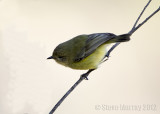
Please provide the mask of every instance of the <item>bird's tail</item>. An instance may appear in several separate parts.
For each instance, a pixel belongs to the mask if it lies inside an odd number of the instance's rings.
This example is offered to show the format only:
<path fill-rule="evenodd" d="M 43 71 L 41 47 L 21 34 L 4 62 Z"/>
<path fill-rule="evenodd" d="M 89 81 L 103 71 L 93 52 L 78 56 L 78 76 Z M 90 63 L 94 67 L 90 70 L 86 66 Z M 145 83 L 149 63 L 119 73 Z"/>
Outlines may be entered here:
<path fill-rule="evenodd" d="M 117 36 L 112 39 L 111 38 L 111 42 L 115 43 L 116 42 L 125 42 L 130 40 L 130 34 L 124 34 Z"/>

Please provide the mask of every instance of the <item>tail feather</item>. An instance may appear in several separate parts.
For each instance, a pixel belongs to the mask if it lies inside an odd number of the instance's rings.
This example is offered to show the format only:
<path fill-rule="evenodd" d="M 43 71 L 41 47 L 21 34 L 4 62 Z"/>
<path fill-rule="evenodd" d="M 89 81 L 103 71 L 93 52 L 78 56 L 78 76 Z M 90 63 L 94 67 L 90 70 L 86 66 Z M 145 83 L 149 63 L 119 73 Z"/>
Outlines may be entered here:
<path fill-rule="evenodd" d="M 130 34 L 123 34 L 118 36 L 117 36 L 112 39 L 111 42 L 125 42 L 130 40 Z"/>

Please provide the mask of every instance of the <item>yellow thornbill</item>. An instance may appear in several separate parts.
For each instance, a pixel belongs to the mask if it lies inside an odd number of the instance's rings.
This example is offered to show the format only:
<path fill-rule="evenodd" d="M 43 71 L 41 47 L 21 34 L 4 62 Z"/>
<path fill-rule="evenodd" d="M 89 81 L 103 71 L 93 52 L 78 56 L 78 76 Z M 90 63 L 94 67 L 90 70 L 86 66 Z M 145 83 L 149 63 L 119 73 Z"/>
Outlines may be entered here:
<path fill-rule="evenodd" d="M 95 34 L 84 35 L 80 35 L 73 38 L 72 39 L 58 45 L 54 50 L 52 56 L 47 59 L 53 59 L 58 63 L 67 67 L 69 67 L 73 69 L 87 70 L 88 69 L 96 69 L 98 66 L 103 60 L 107 52 L 106 49 L 107 46 L 112 43 L 129 41 L 130 40 L 129 36 L 131 35 L 127 34 L 116 36 L 115 34 L 109 33 L 93 33 Z"/>

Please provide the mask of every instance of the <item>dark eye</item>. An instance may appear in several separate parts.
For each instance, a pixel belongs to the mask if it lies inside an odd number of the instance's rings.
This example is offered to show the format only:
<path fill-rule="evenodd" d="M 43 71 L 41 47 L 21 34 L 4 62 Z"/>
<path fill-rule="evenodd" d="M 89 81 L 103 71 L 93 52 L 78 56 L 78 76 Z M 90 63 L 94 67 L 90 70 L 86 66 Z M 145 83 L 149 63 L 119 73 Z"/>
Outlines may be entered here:
<path fill-rule="evenodd" d="M 64 61 L 66 60 L 66 57 L 64 56 L 59 56 L 59 58 L 58 56 L 59 60 Z"/>

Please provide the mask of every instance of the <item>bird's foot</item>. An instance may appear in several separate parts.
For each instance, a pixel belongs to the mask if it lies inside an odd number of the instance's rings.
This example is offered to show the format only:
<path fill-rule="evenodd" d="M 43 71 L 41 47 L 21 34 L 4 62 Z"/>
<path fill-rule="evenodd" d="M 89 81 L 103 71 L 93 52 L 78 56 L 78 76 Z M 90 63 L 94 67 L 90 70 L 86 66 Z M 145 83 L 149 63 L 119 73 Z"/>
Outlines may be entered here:
<path fill-rule="evenodd" d="M 91 72 L 95 70 L 96 69 L 89 69 L 86 73 L 82 74 L 80 78 L 83 79 L 88 80 L 88 76 Z"/>
<path fill-rule="evenodd" d="M 80 77 L 80 78 L 87 80 L 88 80 L 88 77 L 86 77 L 90 74 L 87 73 L 82 74 Z"/>

